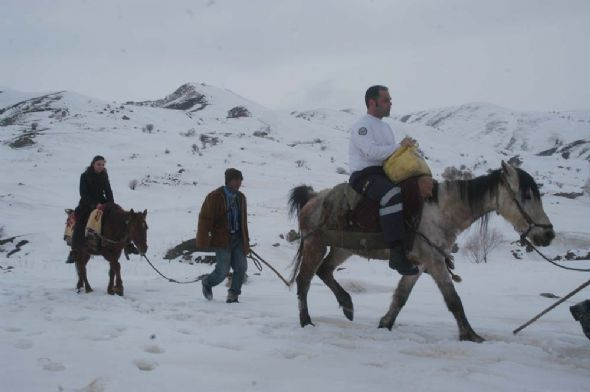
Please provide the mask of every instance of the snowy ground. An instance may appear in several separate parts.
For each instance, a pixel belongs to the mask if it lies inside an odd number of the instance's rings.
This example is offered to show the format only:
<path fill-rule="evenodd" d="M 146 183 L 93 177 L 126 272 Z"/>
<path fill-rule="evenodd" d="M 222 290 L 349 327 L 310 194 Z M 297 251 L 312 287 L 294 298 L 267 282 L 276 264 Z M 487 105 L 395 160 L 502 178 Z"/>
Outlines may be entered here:
<path fill-rule="evenodd" d="M 150 258 L 163 273 L 178 279 L 193 279 L 213 267 L 162 260 L 166 249 L 194 235 L 198 210 L 206 193 L 221 183 L 225 167 L 234 166 L 244 170 L 244 191 L 248 198 L 252 239 L 257 251 L 286 276 L 297 246 L 278 237 L 297 226 L 287 218 L 286 195 L 291 186 L 308 183 L 319 189 L 347 180 L 347 174 L 337 174 L 337 167 L 346 167 L 346 133 L 341 128 L 350 114 L 341 111 L 334 120 L 322 115 L 317 122 L 256 108 L 260 114 L 248 119 L 224 119 L 224 110 L 212 106 L 192 119 L 177 111 L 126 106 L 119 114 L 98 114 L 107 104 L 71 94 L 59 101 L 69 108 L 69 117 L 59 122 L 43 117 L 45 112 L 35 112 L 16 124 L 0 128 L 5 143 L 36 121 L 42 131 L 33 147 L 14 149 L 0 143 L 0 225 L 4 230 L 2 238 L 18 235 L 29 241 L 20 251 L 6 258 L 14 244 L 6 244 L 0 257 L 0 391 L 158 391 L 167 390 L 326 391 L 445 390 L 462 391 L 588 391 L 590 383 L 590 345 L 567 307 L 590 296 L 587 288 L 515 336 L 511 331 L 555 301 L 538 295 L 547 292 L 562 296 L 587 280 L 589 275 L 557 269 L 531 253 L 516 261 L 509 253 L 517 236 L 507 224 L 494 217 L 490 226 L 502 231 L 505 241 L 486 264 L 474 264 L 461 252 L 457 254 L 457 271 L 464 281 L 456 285 L 472 327 L 487 340 L 481 344 L 459 342 L 456 324 L 429 276 L 420 279 L 392 331 L 377 328 L 378 319 L 385 313 L 399 276 L 382 262 L 351 258 L 335 276 L 352 295 L 355 306 L 355 321 L 346 320 L 330 290 L 314 278 L 309 297 L 310 314 L 316 326 L 300 328 L 295 290 L 286 288 L 267 268 L 259 274 L 252 264 L 239 304 L 225 304 L 226 286 L 216 286 L 212 303 L 202 298 L 200 284 L 176 286 L 157 276 L 145 262 L 134 256 L 131 261 L 122 260 L 125 297 L 106 295 L 108 263 L 96 256 L 89 263 L 89 280 L 95 292 L 77 295 L 75 267 L 64 262 L 68 250 L 61 240 L 65 218 L 63 208 L 75 206 L 78 175 L 96 153 L 105 154 L 117 202 L 127 208 L 148 209 Z M 588 177 L 588 161 L 571 159 L 564 164 L 555 157 L 541 157 L 523 152 L 524 168 L 544 182 L 544 207 L 559 235 L 546 251 L 551 257 L 571 249 L 587 250 L 590 246 L 590 230 L 586 227 L 590 209 L 590 199 L 585 195 L 572 200 L 553 195 L 561 190 L 578 192 Z M 463 162 L 480 174 L 490 167 L 498 167 L 503 151 L 409 124 L 395 124 L 418 139 L 438 177 L 445 167 Z M 221 143 L 201 148 L 198 155 L 191 147 L 204 132 L 220 138 Z M 252 137 L 252 132 L 270 125 L 269 137 Z M 158 131 L 147 135 L 140 127 L 152 122 Z M 578 261 L 566 264 L 590 269 L 590 262 Z M 145 182 L 133 190 L 128 185 L 132 179 Z M 190 128 L 197 130 L 195 136 L 182 135 Z M 125 112 L 132 120 L 119 120 Z M 589 138 L 589 130 L 579 138 Z"/>

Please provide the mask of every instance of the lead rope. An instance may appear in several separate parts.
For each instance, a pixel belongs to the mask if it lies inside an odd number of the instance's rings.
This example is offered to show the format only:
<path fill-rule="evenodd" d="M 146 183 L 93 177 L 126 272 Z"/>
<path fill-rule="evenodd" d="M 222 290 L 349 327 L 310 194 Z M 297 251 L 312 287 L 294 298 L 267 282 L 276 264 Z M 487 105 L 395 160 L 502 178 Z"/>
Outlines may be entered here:
<path fill-rule="evenodd" d="M 250 251 L 247 257 L 251 259 L 260 271 L 262 270 L 260 263 L 264 264 L 272 270 L 282 281 L 287 287 L 290 287 L 290 285 L 286 279 L 269 263 L 266 261 L 259 255 L 254 251 L 251 248 Z"/>
<path fill-rule="evenodd" d="M 148 263 L 159 275 L 170 282 L 180 284 L 184 284 L 195 283 L 202 280 L 203 278 L 207 276 L 207 274 L 200 275 L 199 277 L 193 280 L 189 281 L 178 281 L 174 279 L 170 278 L 169 278 L 159 271 L 150 261 L 144 253 L 143 255 L 141 255 Z"/>

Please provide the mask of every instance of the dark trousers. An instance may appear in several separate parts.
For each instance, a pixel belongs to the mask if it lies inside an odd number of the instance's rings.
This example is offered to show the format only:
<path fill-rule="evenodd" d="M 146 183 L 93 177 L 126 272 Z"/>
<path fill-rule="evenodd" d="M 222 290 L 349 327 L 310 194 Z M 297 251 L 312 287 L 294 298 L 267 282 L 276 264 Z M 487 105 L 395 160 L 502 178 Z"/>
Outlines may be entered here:
<path fill-rule="evenodd" d="M 84 246 L 85 240 L 85 229 L 90 215 L 93 209 L 88 206 L 80 205 L 75 209 L 76 221 L 72 237 L 72 249 L 78 249 Z"/>
<path fill-rule="evenodd" d="M 391 246 L 396 245 L 401 242 L 405 246 L 406 234 L 403 211 L 403 199 L 400 187 L 388 179 L 383 171 L 382 167 L 369 167 L 360 171 L 353 172 L 350 177 L 349 182 L 355 190 L 372 200 L 379 202 L 379 216 L 381 228 L 384 236 L 385 242 Z"/>

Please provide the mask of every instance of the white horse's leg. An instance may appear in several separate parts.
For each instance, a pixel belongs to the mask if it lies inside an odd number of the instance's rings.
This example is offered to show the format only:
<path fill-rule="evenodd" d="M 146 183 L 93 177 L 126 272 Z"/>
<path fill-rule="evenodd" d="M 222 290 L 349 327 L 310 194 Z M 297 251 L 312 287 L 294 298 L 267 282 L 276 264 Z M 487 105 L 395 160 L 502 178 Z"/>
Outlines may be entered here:
<path fill-rule="evenodd" d="M 305 239 L 300 269 L 296 278 L 299 309 L 300 323 L 302 327 L 309 325 L 313 325 L 309 314 L 307 302 L 307 295 L 310 285 L 312 279 L 322 261 L 327 248 L 318 238 L 309 236 L 311 237 Z"/>
<path fill-rule="evenodd" d="M 451 277 L 446 268 L 444 261 L 432 263 L 428 270 L 430 274 L 436 283 L 443 296 L 448 309 L 454 316 L 458 324 L 460 340 L 464 340 L 476 342 L 482 342 L 485 340 L 473 330 L 468 321 L 465 314 L 461 299 L 455 289 Z"/>
<path fill-rule="evenodd" d="M 420 267 L 420 272 L 416 275 L 408 275 L 402 276 L 394 293 L 392 299 L 388 312 L 380 319 L 379 328 L 386 328 L 391 330 L 399 313 L 405 304 L 415 284 L 421 275 L 423 269 Z"/>
<path fill-rule="evenodd" d="M 351 252 L 341 248 L 336 248 L 332 247 L 328 255 L 324 259 L 317 271 L 317 274 L 328 287 L 333 291 L 340 306 L 341 307 L 346 318 L 352 321 L 353 319 L 354 310 L 351 297 L 348 292 L 346 292 L 334 278 L 333 272 L 337 266 L 341 264 L 351 256 Z"/>

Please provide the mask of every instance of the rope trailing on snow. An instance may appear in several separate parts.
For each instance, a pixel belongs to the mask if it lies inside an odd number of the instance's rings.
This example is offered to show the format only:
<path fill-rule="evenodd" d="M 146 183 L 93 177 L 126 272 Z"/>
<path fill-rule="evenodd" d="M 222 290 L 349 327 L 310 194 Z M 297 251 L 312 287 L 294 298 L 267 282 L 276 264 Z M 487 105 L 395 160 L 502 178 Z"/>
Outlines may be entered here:
<path fill-rule="evenodd" d="M 170 282 L 180 284 L 186 284 L 195 283 L 202 280 L 207 274 L 200 275 L 199 277 L 193 280 L 189 281 L 178 281 L 174 279 L 170 278 L 169 278 L 159 271 L 150 261 L 144 253 L 143 255 L 141 255 L 156 272 L 162 277 Z"/>
<path fill-rule="evenodd" d="M 590 285 L 590 279 L 584 283 L 577 288 L 555 303 L 537 315 L 526 323 L 521 326 L 513 331 L 513 334 L 516 334 L 523 329 L 534 322 L 557 306 L 565 301 L 584 288 Z"/>
<path fill-rule="evenodd" d="M 271 264 L 266 261 L 259 255 L 254 251 L 251 248 L 250 251 L 247 257 L 251 259 L 260 271 L 261 270 L 262 270 L 260 263 L 264 264 L 272 270 L 283 282 L 288 287 L 290 287 L 290 285 L 286 279 L 274 268 L 273 268 Z"/>

